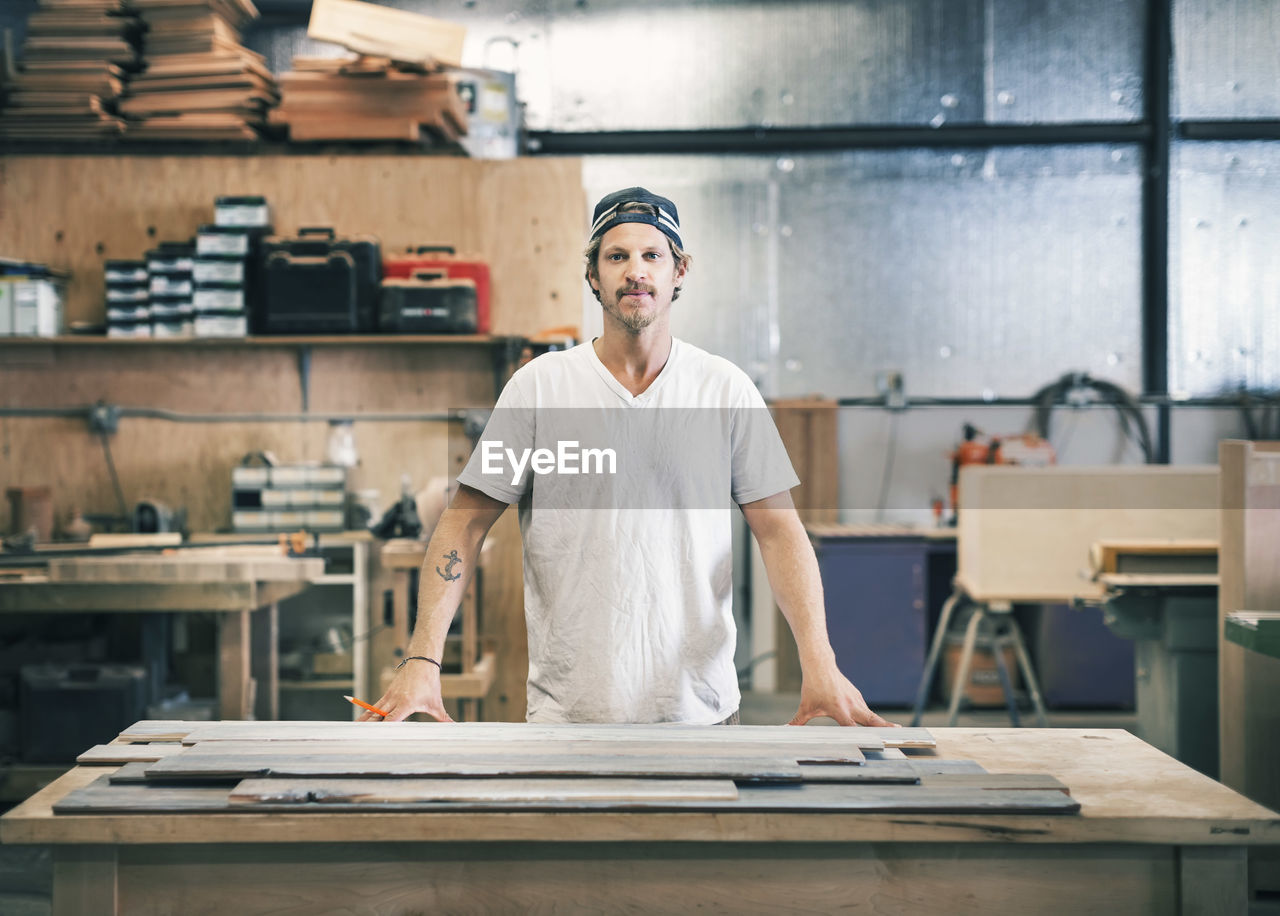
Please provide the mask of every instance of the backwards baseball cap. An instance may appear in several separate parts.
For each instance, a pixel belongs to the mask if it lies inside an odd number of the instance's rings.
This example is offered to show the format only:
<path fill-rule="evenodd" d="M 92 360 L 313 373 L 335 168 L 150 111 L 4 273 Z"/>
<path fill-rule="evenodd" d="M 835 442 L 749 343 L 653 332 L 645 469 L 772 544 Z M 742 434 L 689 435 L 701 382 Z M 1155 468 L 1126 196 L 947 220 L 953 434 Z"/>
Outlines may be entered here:
<path fill-rule="evenodd" d="M 629 222 L 653 225 L 665 234 L 679 247 L 683 248 L 676 206 L 669 200 L 638 186 L 611 193 L 603 198 L 595 207 L 589 241 L 593 241 L 615 226 Z M 631 203 L 651 204 L 656 210 L 656 216 L 641 212 L 619 212 L 619 208 Z"/>

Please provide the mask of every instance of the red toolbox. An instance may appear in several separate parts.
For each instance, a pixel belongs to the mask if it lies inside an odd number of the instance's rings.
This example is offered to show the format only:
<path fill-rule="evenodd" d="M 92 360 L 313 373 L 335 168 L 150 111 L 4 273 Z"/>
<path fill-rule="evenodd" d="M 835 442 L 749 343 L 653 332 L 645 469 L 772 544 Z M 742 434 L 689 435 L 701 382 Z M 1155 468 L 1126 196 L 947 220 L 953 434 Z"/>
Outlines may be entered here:
<path fill-rule="evenodd" d="M 384 279 L 410 279 L 419 271 L 426 270 L 443 271 L 449 279 L 468 279 L 474 281 L 476 293 L 476 314 L 477 334 L 490 334 L 490 269 L 486 262 L 458 257 L 453 246 L 420 246 L 409 249 L 409 253 L 396 257 L 388 257 L 384 262 Z"/>

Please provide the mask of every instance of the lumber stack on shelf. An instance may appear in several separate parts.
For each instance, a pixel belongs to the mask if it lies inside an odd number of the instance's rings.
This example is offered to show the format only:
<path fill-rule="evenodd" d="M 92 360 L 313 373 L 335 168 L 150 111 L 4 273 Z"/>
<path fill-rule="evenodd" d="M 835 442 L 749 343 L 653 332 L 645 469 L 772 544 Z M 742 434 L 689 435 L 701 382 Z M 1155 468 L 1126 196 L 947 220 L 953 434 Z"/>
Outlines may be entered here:
<path fill-rule="evenodd" d="M 296 57 L 291 71 L 281 77 L 282 102 L 270 115 L 270 122 L 286 127 L 292 141 L 352 140 L 400 141 L 416 143 L 455 144 L 467 131 L 467 107 L 459 94 L 456 75 L 446 70 L 429 72 L 425 67 L 376 57 L 361 56 L 333 59 Z"/>
<path fill-rule="evenodd" d="M 0 116 L 0 139 L 82 139 L 118 135 L 124 126 L 115 106 L 125 87 L 127 74 L 140 66 L 140 38 L 143 24 L 124 0 L 44 0 L 28 18 L 20 56 L 20 70 L 3 84 L 4 109 Z"/>
<path fill-rule="evenodd" d="M 144 47 L 146 70 L 129 84 L 127 97 L 120 102 L 119 111 L 127 119 L 129 139 L 184 140 L 255 139 L 264 123 L 266 110 L 278 101 L 278 90 L 264 59 L 241 44 L 241 31 L 259 14 L 250 0 L 130 0 L 148 26 Z"/>

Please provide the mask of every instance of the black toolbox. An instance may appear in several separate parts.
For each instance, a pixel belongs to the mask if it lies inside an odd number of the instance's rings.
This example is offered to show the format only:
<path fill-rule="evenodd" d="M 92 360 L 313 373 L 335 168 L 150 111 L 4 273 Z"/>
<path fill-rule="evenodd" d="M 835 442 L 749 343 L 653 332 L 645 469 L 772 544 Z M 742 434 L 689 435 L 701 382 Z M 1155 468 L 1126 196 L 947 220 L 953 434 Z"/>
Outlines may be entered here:
<path fill-rule="evenodd" d="M 123 730 L 145 716 L 149 690 L 146 671 L 143 667 L 107 664 L 82 664 L 78 665 L 27 665 L 20 669 L 20 739 L 22 760 L 31 763 L 68 763 L 91 746 L 111 742 Z"/>
<path fill-rule="evenodd" d="M 383 279 L 379 326 L 382 331 L 425 334 L 448 333 L 475 334 L 478 329 L 477 287 L 473 280 L 465 278 L 449 278 L 441 271 L 417 271 L 410 279 Z"/>
<path fill-rule="evenodd" d="M 301 228 L 297 238 L 267 237 L 262 244 L 260 267 L 262 297 L 253 319 L 255 334 L 361 333 L 376 331 L 382 267 L 379 241 L 372 237 L 337 238 L 331 228 Z"/>

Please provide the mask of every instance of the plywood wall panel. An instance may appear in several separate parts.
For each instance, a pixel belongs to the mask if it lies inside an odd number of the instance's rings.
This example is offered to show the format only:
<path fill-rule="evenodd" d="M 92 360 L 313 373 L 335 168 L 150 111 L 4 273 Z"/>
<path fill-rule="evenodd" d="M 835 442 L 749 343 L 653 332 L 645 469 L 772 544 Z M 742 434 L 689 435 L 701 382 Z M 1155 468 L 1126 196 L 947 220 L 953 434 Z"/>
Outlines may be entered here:
<path fill-rule="evenodd" d="M 292 234 L 301 226 L 331 225 L 342 235 L 375 234 L 389 254 L 417 244 L 446 243 L 489 260 L 493 274 L 493 332 L 528 335 L 548 326 L 578 324 L 580 314 L 581 256 L 587 217 L 579 159 L 484 161 L 442 157 L 357 155 L 261 156 L 16 156 L 0 158 L 0 248 L 6 255 L 43 261 L 72 272 L 67 311 L 69 320 L 102 321 L 102 260 L 139 257 L 159 241 L 189 239 L 201 224 L 211 222 L 215 197 L 226 194 L 262 194 L 269 198 L 276 232 Z"/>

